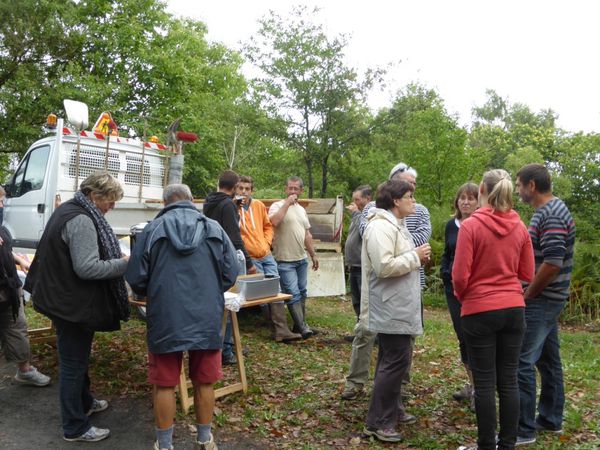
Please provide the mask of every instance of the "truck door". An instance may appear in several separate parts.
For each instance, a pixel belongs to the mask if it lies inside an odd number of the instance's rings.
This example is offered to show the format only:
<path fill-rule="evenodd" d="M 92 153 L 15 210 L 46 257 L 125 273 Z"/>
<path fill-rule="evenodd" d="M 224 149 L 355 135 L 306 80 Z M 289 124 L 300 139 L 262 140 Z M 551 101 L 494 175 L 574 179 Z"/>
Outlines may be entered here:
<path fill-rule="evenodd" d="M 8 229 L 13 237 L 15 247 L 36 248 L 44 228 L 46 220 L 46 214 L 51 212 L 49 207 L 46 203 L 45 181 L 47 165 L 51 145 L 45 144 L 31 150 L 21 162 L 6 190 L 6 196 L 4 218 L 4 224 Z"/>

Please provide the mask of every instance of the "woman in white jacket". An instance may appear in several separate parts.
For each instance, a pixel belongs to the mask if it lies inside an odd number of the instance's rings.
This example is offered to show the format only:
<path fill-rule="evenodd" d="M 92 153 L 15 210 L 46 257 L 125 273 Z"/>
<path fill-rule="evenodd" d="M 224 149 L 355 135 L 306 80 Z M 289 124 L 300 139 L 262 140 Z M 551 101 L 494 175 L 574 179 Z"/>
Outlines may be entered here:
<path fill-rule="evenodd" d="M 409 367 L 412 357 L 411 336 L 422 334 L 419 269 L 428 259 L 431 251 L 429 243 L 415 248 L 411 236 L 404 223 L 404 218 L 415 211 L 414 187 L 405 181 L 391 180 L 379 186 L 376 201 L 376 208 L 372 209 L 368 224 L 363 236 L 362 263 L 361 322 L 371 331 L 379 334 L 379 349 L 373 390 L 364 430 L 365 434 L 387 442 L 398 442 L 403 439 L 396 429 L 398 418 L 398 401 L 400 397 L 401 381 Z"/>

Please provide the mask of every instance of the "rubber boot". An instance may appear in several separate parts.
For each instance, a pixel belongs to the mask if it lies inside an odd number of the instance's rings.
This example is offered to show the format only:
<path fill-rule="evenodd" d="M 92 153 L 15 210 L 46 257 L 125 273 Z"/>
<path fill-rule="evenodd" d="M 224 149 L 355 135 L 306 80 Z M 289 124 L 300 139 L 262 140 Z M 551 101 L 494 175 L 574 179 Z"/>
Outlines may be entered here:
<path fill-rule="evenodd" d="M 306 324 L 306 311 L 305 306 L 306 302 L 306 298 L 305 298 L 301 300 L 302 310 L 302 312 L 305 324 Z M 313 335 L 317 335 L 318 333 L 316 330 L 312 329 L 311 330 L 311 331 Z"/>
<path fill-rule="evenodd" d="M 272 319 L 271 316 L 271 310 L 268 304 L 262 304 L 264 305 L 260 305 L 262 316 L 263 314 L 263 317 L 267 323 L 270 323 Z"/>
<path fill-rule="evenodd" d="M 304 321 L 304 317 L 302 311 L 302 307 L 301 302 L 297 302 L 297 303 L 289 305 L 288 306 L 289 311 L 295 325 L 295 326 L 299 331 L 303 339 L 307 339 L 313 335 L 313 332 Z"/>
<path fill-rule="evenodd" d="M 302 339 L 301 334 L 292 333 L 289 329 L 287 322 L 286 313 L 283 303 L 270 303 L 271 315 L 274 331 L 274 340 L 277 342 L 288 342 Z"/>

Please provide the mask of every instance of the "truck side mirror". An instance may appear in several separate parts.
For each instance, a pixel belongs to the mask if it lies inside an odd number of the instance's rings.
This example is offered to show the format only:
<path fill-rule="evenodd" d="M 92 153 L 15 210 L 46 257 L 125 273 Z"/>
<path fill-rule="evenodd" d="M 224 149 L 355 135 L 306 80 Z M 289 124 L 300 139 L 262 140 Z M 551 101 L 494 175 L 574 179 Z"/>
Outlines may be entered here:
<path fill-rule="evenodd" d="M 88 107 L 85 103 L 77 101 L 65 99 L 63 103 L 64 103 L 65 110 L 67 117 L 67 121 L 77 129 L 80 131 L 85 130 L 87 127 L 89 122 L 88 113 Z"/>

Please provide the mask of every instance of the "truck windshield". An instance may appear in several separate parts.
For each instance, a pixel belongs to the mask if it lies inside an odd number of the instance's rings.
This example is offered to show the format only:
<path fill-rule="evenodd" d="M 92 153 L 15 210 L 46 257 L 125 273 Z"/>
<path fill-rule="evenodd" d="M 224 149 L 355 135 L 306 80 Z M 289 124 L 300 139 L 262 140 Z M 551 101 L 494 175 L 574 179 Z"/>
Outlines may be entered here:
<path fill-rule="evenodd" d="M 44 181 L 50 146 L 46 145 L 33 149 L 21 163 L 18 168 L 9 187 L 8 194 L 12 197 L 18 197 L 23 195 L 32 190 L 38 190 L 42 188 Z"/>

